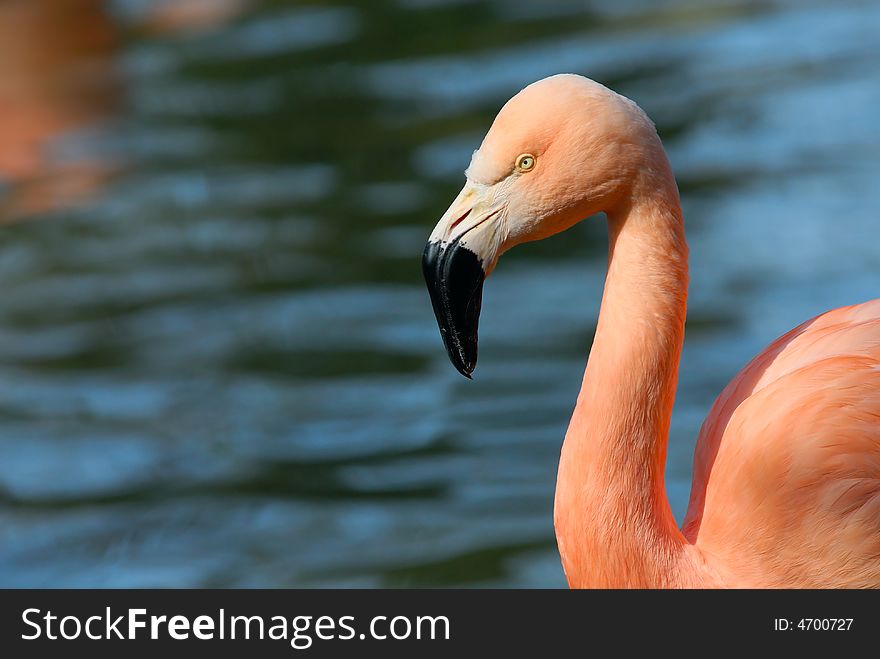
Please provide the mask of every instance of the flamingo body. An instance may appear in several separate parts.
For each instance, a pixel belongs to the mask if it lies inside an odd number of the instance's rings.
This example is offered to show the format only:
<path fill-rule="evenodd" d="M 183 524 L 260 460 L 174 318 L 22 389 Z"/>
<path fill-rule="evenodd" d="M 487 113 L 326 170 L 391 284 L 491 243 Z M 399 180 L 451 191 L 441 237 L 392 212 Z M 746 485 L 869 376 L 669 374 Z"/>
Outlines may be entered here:
<path fill-rule="evenodd" d="M 682 529 L 686 538 L 723 565 L 736 578 L 737 585 L 764 587 L 875 587 L 880 585 L 880 299 L 835 310 L 808 321 L 781 337 L 751 361 L 723 390 L 704 423 L 697 442 L 690 504 Z"/>

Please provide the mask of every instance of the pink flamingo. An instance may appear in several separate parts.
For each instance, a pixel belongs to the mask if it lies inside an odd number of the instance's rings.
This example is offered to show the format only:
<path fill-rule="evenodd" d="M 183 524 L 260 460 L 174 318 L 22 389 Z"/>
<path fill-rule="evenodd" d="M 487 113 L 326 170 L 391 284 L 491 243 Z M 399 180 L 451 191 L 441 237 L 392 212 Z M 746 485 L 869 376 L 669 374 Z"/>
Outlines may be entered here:
<path fill-rule="evenodd" d="M 692 491 L 684 525 L 677 529 L 664 490 L 664 464 L 685 324 L 688 256 L 676 182 L 653 124 L 635 103 L 584 77 L 560 74 L 530 85 L 505 104 L 468 167 L 466 185 L 435 228 L 425 249 L 423 268 L 444 342 L 454 366 L 468 378 L 476 365 L 478 322 L 483 282 L 503 252 L 517 244 L 553 235 L 602 210 L 607 215 L 610 239 L 609 262 L 598 325 L 578 399 L 561 452 L 555 500 L 555 529 L 565 574 L 571 587 L 880 587 L 880 300 L 833 310 L 803 324 L 774 342 L 740 372 L 719 396 L 701 430 L 696 447 Z"/>

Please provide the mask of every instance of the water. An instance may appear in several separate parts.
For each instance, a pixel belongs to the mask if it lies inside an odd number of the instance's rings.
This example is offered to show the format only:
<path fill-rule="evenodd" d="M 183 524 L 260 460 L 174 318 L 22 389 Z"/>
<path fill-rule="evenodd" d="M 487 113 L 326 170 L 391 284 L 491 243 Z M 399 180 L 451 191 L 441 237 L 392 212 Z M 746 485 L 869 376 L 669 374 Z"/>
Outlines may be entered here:
<path fill-rule="evenodd" d="M 446 362 L 418 264 L 425 238 L 460 186 L 468 157 L 504 100 L 530 81 L 561 70 L 586 74 L 636 99 L 656 121 L 680 181 L 693 256 L 689 324 L 670 445 L 667 488 L 677 516 L 686 506 L 694 437 L 712 399 L 752 354 L 781 333 L 821 310 L 880 296 L 879 186 L 880 6 L 873 2 L 621 1 L 568 2 L 415 0 L 298 4 L 275 0 L 99 1 L 12 0 L 0 10 L 0 219 L 0 507 L 0 586 L 563 586 L 552 530 L 552 493 L 559 447 L 575 399 L 599 305 L 606 237 L 600 220 L 506 256 L 486 286 L 477 379 L 468 383 Z"/>

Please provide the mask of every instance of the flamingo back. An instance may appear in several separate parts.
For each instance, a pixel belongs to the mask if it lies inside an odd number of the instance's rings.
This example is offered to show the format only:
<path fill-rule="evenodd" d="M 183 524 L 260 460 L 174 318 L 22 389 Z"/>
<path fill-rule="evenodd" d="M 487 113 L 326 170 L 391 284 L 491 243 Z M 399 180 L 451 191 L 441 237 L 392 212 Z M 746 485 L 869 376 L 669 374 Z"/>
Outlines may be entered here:
<path fill-rule="evenodd" d="M 695 453 L 693 483 L 688 511 L 681 531 L 712 563 L 717 562 L 736 585 L 759 587 L 880 587 L 880 299 L 837 309 L 806 322 L 775 341 L 744 368 L 719 395 L 701 429 Z"/>

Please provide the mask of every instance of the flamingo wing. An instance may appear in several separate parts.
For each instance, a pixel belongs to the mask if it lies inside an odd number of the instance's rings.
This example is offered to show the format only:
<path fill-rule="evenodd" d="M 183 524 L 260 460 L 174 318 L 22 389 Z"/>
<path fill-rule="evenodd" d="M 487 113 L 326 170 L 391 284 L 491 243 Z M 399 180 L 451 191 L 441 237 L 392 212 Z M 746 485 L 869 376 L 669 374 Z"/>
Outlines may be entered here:
<path fill-rule="evenodd" d="M 807 322 L 778 339 L 754 359 L 730 383 L 715 402 L 700 432 L 695 453 L 693 486 L 688 510 L 682 529 L 685 537 L 739 584 L 760 587 L 816 587 L 829 586 L 880 587 L 880 299 L 862 304 L 833 310 Z"/>

